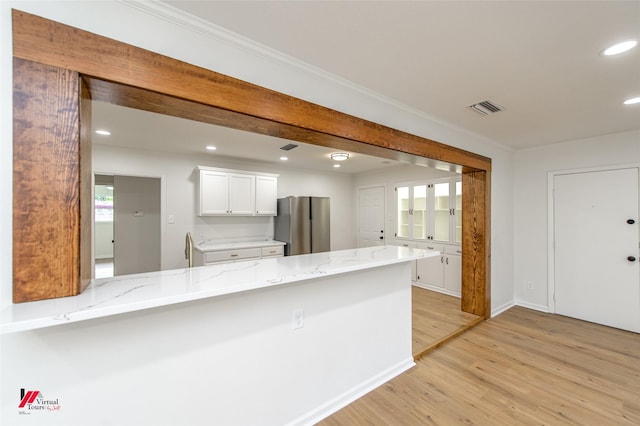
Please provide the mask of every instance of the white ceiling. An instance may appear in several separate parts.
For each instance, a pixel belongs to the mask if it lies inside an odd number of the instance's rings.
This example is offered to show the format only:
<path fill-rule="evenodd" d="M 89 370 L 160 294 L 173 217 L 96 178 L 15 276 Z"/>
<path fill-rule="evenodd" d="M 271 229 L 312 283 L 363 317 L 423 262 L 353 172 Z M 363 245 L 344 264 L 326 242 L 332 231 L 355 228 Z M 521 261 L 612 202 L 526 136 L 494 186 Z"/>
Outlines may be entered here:
<path fill-rule="evenodd" d="M 93 144 L 175 153 L 199 155 L 202 159 L 221 160 L 231 158 L 276 163 L 281 167 L 289 167 L 315 170 L 332 173 L 355 174 L 371 170 L 403 164 L 398 161 L 384 159 L 351 152 L 349 160 L 341 162 L 339 170 L 332 166 L 337 163 L 331 160 L 329 156 L 333 149 L 208 124 L 95 101 L 92 104 L 92 126 L 93 130 L 106 129 L 112 133 L 108 137 L 94 134 L 92 140 Z M 285 152 L 279 148 L 292 143 L 297 144 L 297 148 Z M 206 145 L 216 146 L 216 151 L 207 151 Z M 281 161 L 280 156 L 288 156 L 288 161 Z"/>
<path fill-rule="evenodd" d="M 624 99 L 640 95 L 640 47 L 616 57 L 603 57 L 599 53 L 611 44 L 631 38 L 640 40 L 640 1 L 607 1 L 164 1 L 170 5 L 367 88 L 437 119 L 465 129 L 516 149 L 631 130 L 640 129 L 640 105 L 623 106 Z M 504 107 L 504 111 L 484 117 L 465 107 L 486 98 Z"/>

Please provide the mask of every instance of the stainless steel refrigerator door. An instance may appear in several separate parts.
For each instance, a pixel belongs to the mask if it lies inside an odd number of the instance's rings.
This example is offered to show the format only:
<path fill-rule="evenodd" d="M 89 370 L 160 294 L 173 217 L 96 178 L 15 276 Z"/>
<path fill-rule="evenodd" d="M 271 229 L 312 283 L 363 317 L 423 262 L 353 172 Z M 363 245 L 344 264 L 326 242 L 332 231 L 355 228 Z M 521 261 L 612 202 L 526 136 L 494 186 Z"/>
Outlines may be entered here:
<path fill-rule="evenodd" d="M 327 197 L 311 197 L 311 253 L 331 251 L 330 242 L 330 199 Z"/>
<path fill-rule="evenodd" d="M 312 232 L 310 222 L 311 213 L 309 197 L 288 197 L 290 210 L 290 239 L 288 242 L 288 255 L 292 255 L 307 254 L 312 252 Z"/>

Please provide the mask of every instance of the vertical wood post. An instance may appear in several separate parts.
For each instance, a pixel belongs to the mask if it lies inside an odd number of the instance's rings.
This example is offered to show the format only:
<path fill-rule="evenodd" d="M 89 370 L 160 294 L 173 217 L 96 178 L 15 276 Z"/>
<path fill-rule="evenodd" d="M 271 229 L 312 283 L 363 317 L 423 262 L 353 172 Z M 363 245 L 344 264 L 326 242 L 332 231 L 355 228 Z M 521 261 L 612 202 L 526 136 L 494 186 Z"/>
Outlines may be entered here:
<path fill-rule="evenodd" d="M 81 291 L 80 272 L 80 213 L 79 78 L 78 73 L 30 61 L 14 58 L 13 141 L 13 274 L 14 278 L 13 302 L 22 302 L 74 295 Z"/>
<path fill-rule="evenodd" d="M 462 200 L 463 208 L 462 227 L 463 231 L 462 246 L 462 288 L 461 309 L 466 312 L 471 313 L 487 318 L 491 316 L 490 290 L 490 173 L 483 171 L 475 171 L 462 174 L 462 185 L 463 189 Z"/>

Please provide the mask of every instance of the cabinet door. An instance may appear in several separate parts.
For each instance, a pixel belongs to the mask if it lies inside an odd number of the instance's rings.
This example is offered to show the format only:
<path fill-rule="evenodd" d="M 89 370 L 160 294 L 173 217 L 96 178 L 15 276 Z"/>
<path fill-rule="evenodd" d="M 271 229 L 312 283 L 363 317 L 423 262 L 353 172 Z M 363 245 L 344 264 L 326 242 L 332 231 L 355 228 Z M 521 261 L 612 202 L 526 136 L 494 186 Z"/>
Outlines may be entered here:
<path fill-rule="evenodd" d="M 452 196 L 455 201 L 453 202 L 454 206 L 452 206 L 454 214 L 453 226 L 452 235 L 453 233 L 454 242 L 460 244 L 462 241 L 462 184 L 460 180 L 455 183 L 455 192 Z"/>
<path fill-rule="evenodd" d="M 255 215 L 270 215 L 275 216 L 277 213 L 277 178 L 274 177 L 256 176 L 255 199 Z"/>
<path fill-rule="evenodd" d="M 396 204 L 397 212 L 396 210 L 397 219 L 396 237 L 403 238 L 411 237 L 410 230 L 411 223 L 410 222 L 410 214 L 412 211 L 410 208 L 409 187 L 407 186 L 396 188 L 397 196 Z"/>
<path fill-rule="evenodd" d="M 229 213 L 236 215 L 253 215 L 254 211 L 254 176 L 239 174 L 229 174 Z"/>
<path fill-rule="evenodd" d="M 212 215 L 227 214 L 229 198 L 229 175 L 226 173 L 202 170 L 200 173 L 200 190 L 199 198 L 200 202 L 199 215 Z"/>
<path fill-rule="evenodd" d="M 417 281 L 422 283 L 441 288 L 444 286 L 443 277 L 444 256 L 440 256 L 427 258 L 417 260 Z"/>
<path fill-rule="evenodd" d="M 458 295 L 462 294 L 461 293 L 461 256 L 457 255 L 449 254 L 445 255 L 444 270 L 444 287 L 448 290 Z"/>
<path fill-rule="evenodd" d="M 433 209 L 433 223 L 432 236 L 435 241 L 446 242 L 450 242 L 450 221 L 451 217 L 450 202 L 450 182 L 444 182 L 440 183 L 435 183 L 433 186 L 434 196 Z"/>

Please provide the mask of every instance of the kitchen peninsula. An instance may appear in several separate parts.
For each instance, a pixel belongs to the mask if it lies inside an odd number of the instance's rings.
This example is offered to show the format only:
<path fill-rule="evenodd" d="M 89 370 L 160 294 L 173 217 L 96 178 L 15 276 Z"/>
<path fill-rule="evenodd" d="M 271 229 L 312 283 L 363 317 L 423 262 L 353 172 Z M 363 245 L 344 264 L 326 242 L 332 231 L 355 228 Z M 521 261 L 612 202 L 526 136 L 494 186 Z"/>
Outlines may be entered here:
<path fill-rule="evenodd" d="M 412 366 L 411 345 L 411 261 L 439 254 L 405 247 L 383 246 L 296 256 L 268 258 L 96 280 L 80 296 L 6 306 L 2 312 L 3 346 L 21 348 L 4 353 L 21 354 L 20 359 L 3 358 L 5 380 L 47 390 L 47 397 L 57 397 L 64 408 L 50 424 L 84 424 L 96 417 L 95 407 L 87 402 L 87 394 L 97 401 L 108 401 L 109 411 L 99 413 L 105 424 L 202 424 L 205 418 L 217 424 L 309 424 L 322 418 Z M 38 359 L 41 344 L 58 355 L 55 360 Z M 114 354 L 97 365 L 92 361 L 106 352 Z M 122 386 L 125 381 L 128 389 L 136 389 L 134 402 Z M 211 414 L 203 417 L 202 409 Z"/>

